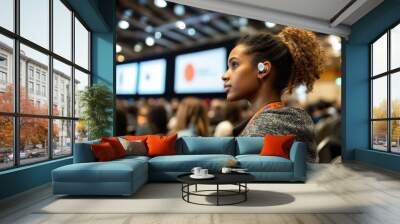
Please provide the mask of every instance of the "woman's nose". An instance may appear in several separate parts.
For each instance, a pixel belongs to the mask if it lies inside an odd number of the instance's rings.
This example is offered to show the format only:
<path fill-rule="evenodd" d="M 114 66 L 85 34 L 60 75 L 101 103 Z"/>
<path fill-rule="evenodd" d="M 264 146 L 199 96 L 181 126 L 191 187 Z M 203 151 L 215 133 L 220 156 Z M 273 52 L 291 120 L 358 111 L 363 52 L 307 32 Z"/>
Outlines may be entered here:
<path fill-rule="evenodd" d="M 229 75 L 228 72 L 226 72 L 221 76 L 223 77 L 221 77 L 223 81 L 227 81 L 229 79 Z"/>

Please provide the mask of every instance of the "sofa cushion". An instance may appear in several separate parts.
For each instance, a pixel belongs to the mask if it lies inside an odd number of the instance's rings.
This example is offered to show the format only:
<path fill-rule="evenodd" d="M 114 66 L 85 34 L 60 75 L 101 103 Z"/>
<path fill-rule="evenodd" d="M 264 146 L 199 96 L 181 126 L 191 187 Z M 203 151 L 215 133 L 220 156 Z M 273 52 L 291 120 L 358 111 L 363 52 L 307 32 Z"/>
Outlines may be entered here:
<path fill-rule="evenodd" d="M 130 155 L 138 155 L 143 156 L 147 155 L 147 149 L 145 144 L 146 143 L 140 140 L 128 140 L 124 138 L 120 137 L 117 137 L 124 148 L 127 156 Z"/>
<path fill-rule="evenodd" d="M 139 140 L 144 142 L 146 141 L 148 136 L 146 135 L 137 136 L 133 135 L 126 135 L 122 137 L 125 138 L 127 140 L 132 141 Z"/>
<path fill-rule="evenodd" d="M 249 172 L 293 172 L 293 165 L 292 161 L 289 160 L 282 157 L 272 156 L 249 155 L 239 155 L 235 157 L 238 161 L 241 168 L 247 168 Z"/>
<path fill-rule="evenodd" d="M 160 171 L 167 172 L 171 171 L 178 172 L 191 172 L 192 167 L 202 167 L 208 169 L 212 172 L 218 171 L 226 164 L 229 159 L 236 159 L 230 155 L 219 155 L 213 154 L 211 155 L 185 155 L 163 156 L 155 157 L 149 160 L 149 170 L 154 172 L 155 171 Z"/>
<path fill-rule="evenodd" d="M 92 151 L 91 150 L 91 145 L 93 144 L 97 144 L 101 143 L 101 140 L 99 139 L 96 140 L 84 142 L 75 143 L 74 147 L 73 158 L 73 162 L 76 163 L 94 162 L 97 160 L 96 159 Z"/>
<path fill-rule="evenodd" d="M 173 135 L 166 136 L 154 135 L 149 135 L 146 141 L 148 149 L 148 156 L 154 157 L 155 156 L 171 155 L 175 155 L 176 153 L 176 144 L 177 134 L 173 134 Z"/>
<path fill-rule="evenodd" d="M 264 143 L 264 138 L 262 137 L 236 137 L 236 155 L 253 154 L 258 154 L 260 153 Z"/>
<path fill-rule="evenodd" d="M 269 135 L 268 134 L 264 136 L 264 144 L 262 149 L 260 153 L 260 155 L 265 156 L 279 156 L 288 159 L 290 159 L 290 150 L 292 145 L 295 140 L 296 136 L 294 135 L 283 135 L 285 136 Z"/>
<path fill-rule="evenodd" d="M 106 142 L 104 142 L 97 144 L 93 144 L 91 145 L 91 149 L 96 159 L 96 161 L 100 161 L 100 162 L 113 160 L 117 158 L 118 158 L 115 152 L 110 143 Z"/>
<path fill-rule="evenodd" d="M 67 165 L 56 169 L 52 171 L 53 177 L 53 181 L 64 182 L 127 182 L 132 181 L 132 177 L 134 172 L 140 172 L 147 171 L 147 169 L 143 168 L 147 166 L 146 162 L 142 161 L 138 159 L 133 159 L 129 160 L 117 160 L 104 162 L 79 163 Z"/>
<path fill-rule="evenodd" d="M 177 154 L 189 155 L 210 154 L 217 154 L 234 155 L 235 151 L 235 142 L 233 137 L 222 137 L 218 138 L 212 137 L 181 137 L 177 142 Z"/>
<path fill-rule="evenodd" d="M 126 156 L 126 157 L 115 160 L 112 161 L 115 162 L 125 162 L 129 163 L 133 161 L 136 161 L 149 162 L 147 161 L 151 158 L 146 156 L 145 156 L 129 155 L 131 156 Z M 136 162 L 132 162 L 134 163 Z"/>
<path fill-rule="evenodd" d="M 110 143 L 110 144 L 114 150 L 115 154 L 117 158 L 121 158 L 126 156 L 126 152 L 123 146 L 120 142 L 118 138 L 119 137 L 103 137 L 101 140 L 102 142 L 106 142 Z"/>

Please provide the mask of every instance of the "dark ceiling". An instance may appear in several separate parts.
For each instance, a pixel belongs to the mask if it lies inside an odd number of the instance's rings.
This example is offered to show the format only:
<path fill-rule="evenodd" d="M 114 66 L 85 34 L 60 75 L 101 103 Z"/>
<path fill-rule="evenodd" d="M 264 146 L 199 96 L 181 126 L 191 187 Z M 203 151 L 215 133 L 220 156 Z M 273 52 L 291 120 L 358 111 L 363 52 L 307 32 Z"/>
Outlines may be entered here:
<path fill-rule="evenodd" d="M 188 7 L 184 6 L 185 13 L 181 16 L 176 15 L 174 12 L 175 3 L 167 2 L 167 7 L 161 8 L 155 6 L 154 1 L 148 0 L 118 0 L 117 9 L 117 21 L 124 20 L 128 21 L 130 25 L 128 29 L 117 28 L 117 42 L 122 48 L 121 54 L 125 55 L 125 60 L 134 59 L 147 56 L 154 54 L 164 53 L 204 44 L 210 44 L 239 37 L 243 31 L 249 32 L 263 30 L 268 30 L 272 32 L 277 32 L 283 27 L 278 25 L 269 30 L 262 22 L 208 11 L 192 7 Z M 145 44 L 145 39 L 150 36 L 154 38 L 156 31 L 161 32 L 162 36 L 159 40 L 155 38 L 155 45 L 150 47 Z M 186 24 L 186 29 L 179 29 L 175 23 L 180 20 Z M 142 45 L 142 50 L 138 52 L 133 51 L 136 43 Z M 195 30 L 195 34 L 190 36 L 189 31 L 190 27 Z"/>
<path fill-rule="evenodd" d="M 278 25 L 268 28 L 264 22 L 209 11 L 197 8 L 184 6 L 161 0 L 166 6 L 162 8 L 155 5 L 158 0 L 117 0 L 117 21 L 124 20 L 129 23 L 129 28 L 124 29 L 117 27 L 117 44 L 122 47 L 117 57 L 118 62 L 138 59 L 149 56 L 169 53 L 176 51 L 201 45 L 217 43 L 238 38 L 245 32 L 248 33 L 260 31 L 265 31 L 273 33 L 278 33 L 284 26 Z M 320 40 L 322 45 L 328 53 L 328 64 L 336 68 L 340 68 L 340 56 L 332 54 L 332 47 L 329 41 L 328 35 L 322 34 L 317 34 Z M 152 37 L 155 45 L 151 46 L 146 45 L 146 38 Z M 177 27 L 177 21 L 181 21 L 185 23 L 186 27 L 182 30 Z M 175 13 L 176 8 L 184 8 L 184 12 L 181 16 Z M 161 33 L 160 39 L 154 38 Z"/>

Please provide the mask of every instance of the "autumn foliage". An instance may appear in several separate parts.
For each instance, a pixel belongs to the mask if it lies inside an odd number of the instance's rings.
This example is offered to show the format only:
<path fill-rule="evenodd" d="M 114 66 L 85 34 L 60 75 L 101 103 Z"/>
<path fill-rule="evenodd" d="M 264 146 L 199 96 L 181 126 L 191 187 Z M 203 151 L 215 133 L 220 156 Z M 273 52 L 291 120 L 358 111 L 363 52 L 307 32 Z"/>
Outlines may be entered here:
<path fill-rule="evenodd" d="M 387 121 L 376 121 L 374 122 L 373 123 L 373 128 L 374 138 L 386 139 L 387 133 Z M 388 114 L 387 107 L 387 101 L 386 100 L 382 101 L 381 101 L 379 105 L 375 107 L 373 107 L 373 118 L 387 118 L 389 113 Z M 400 122 L 395 120 L 391 122 L 391 129 L 392 141 L 398 141 L 396 140 L 400 138 Z M 391 117 L 396 117 L 396 118 L 400 117 L 400 101 L 398 100 L 392 100 L 391 109 Z"/>
<path fill-rule="evenodd" d="M 26 145 L 47 144 L 48 136 L 48 119 L 45 118 L 20 117 L 20 148 L 24 149 Z M 30 99 L 24 87 L 20 87 L 20 108 L 21 114 L 48 115 L 48 104 L 35 105 Z M 0 148 L 13 148 L 13 116 L 0 116 Z M 8 85 L 5 93 L 0 93 L 0 111 L 13 113 L 14 104 L 13 85 Z M 57 138 L 59 134 L 59 128 L 55 124 L 53 127 L 53 138 Z"/>

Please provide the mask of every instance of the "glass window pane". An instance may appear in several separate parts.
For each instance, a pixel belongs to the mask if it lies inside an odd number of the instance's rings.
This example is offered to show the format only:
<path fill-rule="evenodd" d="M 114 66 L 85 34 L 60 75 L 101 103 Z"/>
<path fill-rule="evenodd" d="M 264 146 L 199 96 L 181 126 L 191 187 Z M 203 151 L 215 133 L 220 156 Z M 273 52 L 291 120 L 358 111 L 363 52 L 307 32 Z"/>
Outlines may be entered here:
<path fill-rule="evenodd" d="M 88 141 L 88 131 L 86 123 L 84 120 L 77 120 L 79 121 L 75 121 L 75 143 L 83 142 Z"/>
<path fill-rule="evenodd" d="M 14 59 L 13 50 L 13 40 L 2 35 L 0 35 L 0 93 L 0 112 L 14 112 L 14 81 L 13 64 Z"/>
<path fill-rule="evenodd" d="M 400 153 L 400 120 L 395 120 L 391 121 L 391 152 L 393 152 Z"/>
<path fill-rule="evenodd" d="M 72 12 L 59 0 L 53 0 L 53 18 L 54 16 L 53 23 L 53 51 L 69 60 L 72 60 L 71 55 L 71 50 L 72 42 L 71 44 L 72 34 L 72 22 L 71 20 L 72 16 Z"/>
<path fill-rule="evenodd" d="M 391 30 L 391 69 L 399 68 L 400 66 L 400 24 Z"/>
<path fill-rule="evenodd" d="M 1 0 L 0 3 L 0 26 L 7 29 L 11 31 L 14 31 L 14 24 L 13 20 L 14 16 L 14 0 Z"/>
<path fill-rule="evenodd" d="M 89 70 L 89 33 L 79 20 L 75 17 L 75 63 L 84 68 Z"/>
<path fill-rule="evenodd" d="M 400 85 L 400 72 L 393 74 L 391 74 L 391 116 L 394 117 L 400 118 L 400 89 L 398 88 Z"/>
<path fill-rule="evenodd" d="M 32 163 L 49 159 L 48 146 L 48 119 L 39 118 L 21 117 L 20 120 L 20 164 L 25 164 Z"/>
<path fill-rule="evenodd" d="M 48 87 L 49 83 L 48 78 L 48 66 L 49 58 L 48 56 L 22 44 L 21 43 L 20 72 L 20 107 L 21 113 L 30 114 L 34 114 L 47 115 L 48 113 L 49 100 Z"/>
<path fill-rule="evenodd" d="M 387 78 L 386 76 L 375 79 L 374 79 L 372 84 L 372 94 L 373 100 L 372 98 L 373 109 L 373 113 L 372 118 L 387 118 Z"/>
<path fill-rule="evenodd" d="M 75 99 L 75 117 L 80 117 L 81 111 L 81 107 L 79 106 L 80 102 L 80 94 L 85 88 L 85 87 L 89 86 L 89 75 L 85 73 L 84 73 L 77 69 L 75 69 L 75 95 L 74 93 Z"/>
<path fill-rule="evenodd" d="M 380 74 L 387 71 L 387 34 L 385 34 L 374 43 L 373 44 L 372 49 L 373 47 L 372 55 L 373 53 L 372 58 L 373 76 Z"/>
<path fill-rule="evenodd" d="M 36 1 L 28 0 L 20 0 L 20 34 L 27 39 L 43 47 L 48 49 L 49 43 L 49 0 L 34 0 Z"/>
<path fill-rule="evenodd" d="M 72 153 L 72 121 L 70 120 L 53 120 L 53 136 L 52 134 L 53 140 L 53 157 L 59 157 L 69 155 L 73 154 Z"/>
<path fill-rule="evenodd" d="M 373 149 L 384 151 L 387 151 L 387 121 L 373 121 L 372 124 L 372 131 Z"/>
<path fill-rule="evenodd" d="M 53 115 L 65 117 L 72 117 L 72 74 L 71 76 L 72 70 L 71 66 L 65 64 L 55 59 L 53 61 L 53 92 L 52 90 L 53 98 Z"/>
<path fill-rule="evenodd" d="M 14 163 L 13 144 L 13 118 L 9 116 L 0 116 L 0 166 L 0 170 L 3 169 L 7 168 L 12 167 Z"/>

